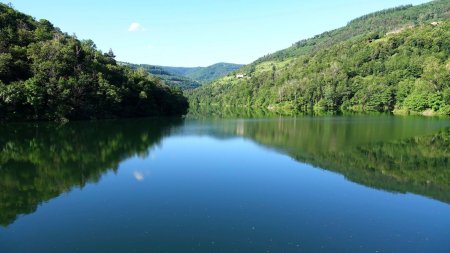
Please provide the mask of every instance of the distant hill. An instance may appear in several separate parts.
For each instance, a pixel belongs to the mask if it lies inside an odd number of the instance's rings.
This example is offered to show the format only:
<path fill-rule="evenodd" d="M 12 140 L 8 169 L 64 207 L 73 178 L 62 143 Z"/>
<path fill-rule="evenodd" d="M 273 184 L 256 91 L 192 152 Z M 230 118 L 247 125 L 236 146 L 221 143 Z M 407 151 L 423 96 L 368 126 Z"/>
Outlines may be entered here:
<path fill-rule="evenodd" d="M 120 64 L 128 66 L 136 70 L 140 68 L 144 69 L 147 72 L 161 79 L 167 85 L 180 88 L 183 90 L 187 90 L 194 89 L 201 86 L 201 83 L 185 76 L 171 72 L 162 67 L 158 66 L 149 65 L 143 64 L 134 64 L 121 62 Z"/>
<path fill-rule="evenodd" d="M 438 0 L 416 6 L 409 5 L 385 10 L 366 15 L 349 22 L 347 26 L 318 35 L 310 39 L 300 41 L 288 48 L 263 57 L 239 70 L 245 76 L 228 75 L 189 93 L 191 107 L 216 107 L 261 108 L 283 112 L 309 112 L 314 111 L 337 112 L 342 111 L 365 112 L 373 111 L 382 112 L 414 113 L 450 115 L 450 0 Z"/>
<path fill-rule="evenodd" d="M 219 63 L 206 67 L 195 67 L 191 68 L 179 67 L 172 67 L 162 66 L 163 69 L 173 74 L 183 76 L 202 83 L 206 83 L 215 80 L 228 74 L 239 69 L 245 65 L 226 63 Z"/>
<path fill-rule="evenodd" d="M 159 66 L 144 64 L 136 64 L 121 62 L 120 64 L 129 66 L 134 69 L 138 69 L 141 68 L 164 81 L 168 85 L 174 87 L 178 87 L 184 90 L 189 90 L 197 88 L 206 83 L 213 81 L 241 68 L 244 65 L 225 63 L 219 63 L 206 67 L 181 67 Z"/>

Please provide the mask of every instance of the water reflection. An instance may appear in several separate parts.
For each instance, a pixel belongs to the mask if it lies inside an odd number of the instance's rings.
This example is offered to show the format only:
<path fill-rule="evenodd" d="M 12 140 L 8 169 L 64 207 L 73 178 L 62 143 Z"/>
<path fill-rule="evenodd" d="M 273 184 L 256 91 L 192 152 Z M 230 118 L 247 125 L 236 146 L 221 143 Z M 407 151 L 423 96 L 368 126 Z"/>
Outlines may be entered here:
<path fill-rule="evenodd" d="M 250 139 L 262 145 L 286 154 L 300 162 L 310 164 L 316 167 L 340 173 L 350 180 L 357 183 L 383 190 L 404 193 L 410 192 L 433 198 L 450 204 L 450 129 L 448 120 L 413 117 L 373 116 L 359 116 L 337 117 L 308 117 L 249 120 L 205 120 L 195 125 L 208 125 L 208 128 L 202 127 L 180 128 L 187 134 L 210 135 L 220 138 L 229 138 L 235 136 L 239 136 Z"/>
<path fill-rule="evenodd" d="M 133 174 L 133 175 L 136 180 L 137 181 L 139 182 L 144 180 L 145 178 L 145 176 L 143 172 L 138 171 L 134 171 Z"/>
<path fill-rule="evenodd" d="M 0 125 L 0 224 L 5 226 L 14 222 L 18 215 L 31 213 L 35 211 L 38 205 L 76 187 L 82 188 L 88 183 L 99 181 L 102 175 L 108 171 L 116 171 L 122 161 L 133 156 L 147 157 L 149 153 L 149 147 L 157 145 L 163 137 L 169 135 L 172 129 L 182 123 L 182 119 L 162 120 L 131 120 L 73 123 L 64 125 L 50 124 L 16 124 Z M 139 181 L 144 180 L 144 175 L 138 173 L 135 178 Z"/>
<path fill-rule="evenodd" d="M 405 117 L 362 116 L 358 117 L 309 117 L 248 120 L 133 120 L 73 123 L 61 126 L 53 124 L 12 124 L 0 126 L 0 222 L 4 227 L 14 222 L 18 215 L 31 213 L 35 211 L 38 205 L 76 187 L 83 188 L 87 183 L 98 182 L 107 171 L 116 171 L 120 163 L 126 159 L 135 156 L 154 159 L 150 153 L 151 147 L 156 146 L 164 137 L 175 136 L 180 137 L 204 135 L 219 139 L 238 138 L 246 138 L 266 147 L 288 155 L 300 162 L 311 164 L 319 168 L 340 173 L 350 180 L 364 185 L 384 190 L 398 192 L 411 192 L 450 203 L 450 134 L 449 121 L 443 120 Z M 134 179 L 139 182 L 144 181 L 148 175 L 136 168 L 133 173 Z"/>

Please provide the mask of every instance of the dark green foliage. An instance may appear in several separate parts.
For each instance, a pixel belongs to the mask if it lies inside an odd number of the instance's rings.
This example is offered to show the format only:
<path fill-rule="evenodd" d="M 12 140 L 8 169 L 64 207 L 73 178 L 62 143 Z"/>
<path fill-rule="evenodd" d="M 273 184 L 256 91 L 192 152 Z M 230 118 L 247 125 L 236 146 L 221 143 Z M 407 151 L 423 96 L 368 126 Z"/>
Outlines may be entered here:
<path fill-rule="evenodd" d="M 310 45 L 310 50 L 300 52 L 293 48 L 282 51 L 270 57 L 259 60 L 253 64 L 242 69 L 249 77 L 240 79 L 229 76 L 189 93 L 191 105 L 195 107 L 212 105 L 219 106 L 268 108 L 272 110 L 307 111 L 336 111 L 420 112 L 429 111 L 433 113 L 449 115 L 450 107 L 446 96 L 450 83 L 450 70 L 447 65 L 450 61 L 450 24 L 447 20 L 450 8 L 450 1 L 435 1 L 418 7 L 405 6 L 365 16 L 349 23 L 347 27 L 308 40 L 302 43 Z M 430 24 L 435 20 L 440 20 L 439 24 Z"/>
<path fill-rule="evenodd" d="M 117 65 L 113 52 L 103 53 L 97 49 L 93 41 L 80 41 L 75 37 L 63 33 L 46 20 L 35 21 L 33 18 L 18 12 L 4 4 L 0 4 L 0 120 L 57 120 L 147 116 L 152 115 L 180 115 L 185 113 L 188 103 L 179 90 L 172 89 L 163 84 L 157 79 L 141 71 L 134 71 L 129 68 Z"/>

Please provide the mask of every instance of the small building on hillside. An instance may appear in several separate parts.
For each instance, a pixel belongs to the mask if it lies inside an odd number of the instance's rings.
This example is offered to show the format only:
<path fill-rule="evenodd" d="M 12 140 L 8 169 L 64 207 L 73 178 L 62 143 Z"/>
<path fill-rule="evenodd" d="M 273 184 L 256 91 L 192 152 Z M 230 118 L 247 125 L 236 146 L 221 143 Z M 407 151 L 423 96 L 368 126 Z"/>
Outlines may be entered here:
<path fill-rule="evenodd" d="M 236 77 L 237 79 L 241 79 L 245 77 L 245 74 L 237 74 Z"/>
<path fill-rule="evenodd" d="M 436 26 L 442 23 L 440 22 L 435 22 L 437 21 L 433 22 L 432 21 L 431 25 Z"/>

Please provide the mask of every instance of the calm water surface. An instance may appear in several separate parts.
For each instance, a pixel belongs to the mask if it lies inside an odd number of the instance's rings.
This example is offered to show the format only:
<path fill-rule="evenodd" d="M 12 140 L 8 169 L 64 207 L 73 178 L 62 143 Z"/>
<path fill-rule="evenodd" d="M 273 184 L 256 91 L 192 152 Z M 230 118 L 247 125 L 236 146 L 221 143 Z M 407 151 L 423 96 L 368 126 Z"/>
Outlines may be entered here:
<path fill-rule="evenodd" d="M 9 124 L 0 126 L 0 253 L 65 252 L 196 252 L 450 252 L 450 120 L 413 117 L 366 116 L 344 117 L 311 117 L 232 120 L 195 119 L 175 120 L 152 119 L 73 123 L 64 125 L 46 124 Z"/>

